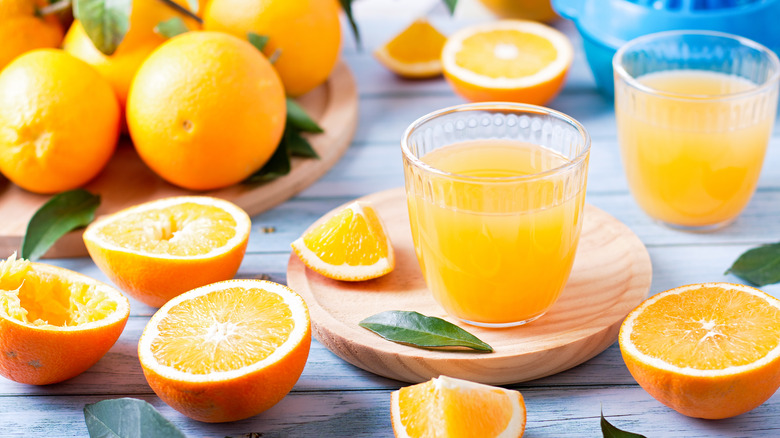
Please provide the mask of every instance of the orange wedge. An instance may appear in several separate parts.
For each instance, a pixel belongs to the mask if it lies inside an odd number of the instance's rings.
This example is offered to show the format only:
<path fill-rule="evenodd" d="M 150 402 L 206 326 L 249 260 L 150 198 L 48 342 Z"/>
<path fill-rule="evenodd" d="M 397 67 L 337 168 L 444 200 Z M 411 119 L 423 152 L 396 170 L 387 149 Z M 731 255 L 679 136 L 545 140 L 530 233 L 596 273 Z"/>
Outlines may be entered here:
<path fill-rule="evenodd" d="M 573 59 L 573 48 L 567 36 L 553 28 L 537 22 L 520 20 L 501 20 L 464 28 L 448 38 L 442 52 L 442 64 L 445 77 L 458 94 L 470 101 L 508 101 L 542 105 L 553 99 L 561 89 Z"/>
<path fill-rule="evenodd" d="M 387 68 L 400 76 L 408 78 L 424 78 L 437 76 L 442 74 L 441 54 L 446 38 L 423 17 L 415 21 L 403 31 L 388 42 L 374 51 L 375 58 Z"/>
<path fill-rule="evenodd" d="M 20 383 L 41 385 L 59 382 L 73 377 L 87 370 L 109 351 L 122 332 L 129 317 L 129 302 L 118 290 L 84 275 L 62 268 L 15 258 L 15 254 L 0 263 L 0 375 Z"/>
<path fill-rule="evenodd" d="M 188 290 L 211 283 L 232 278 L 240 266 L 247 246 L 251 223 L 247 214 L 239 207 L 225 200 L 203 196 L 187 196 L 168 198 L 149 202 L 103 217 L 86 228 L 83 238 L 89 253 L 96 265 L 121 289 L 140 301 L 154 307 L 159 307 L 172 298 Z"/>
<path fill-rule="evenodd" d="M 329 278 L 347 281 L 361 281 L 379 277 L 392 271 L 394 267 L 394 254 L 390 239 L 380 218 L 370 205 L 354 202 L 338 212 L 325 222 L 309 230 L 291 244 L 293 250 L 309 268 Z"/>
<path fill-rule="evenodd" d="M 523 396 L 517 391 L 442 376 L 420 384 L 402 388 L 391 393 L 391 412 L 393 429 L 396 437 L 440 437 L 457 438 L 522 437 L 526 422 L 526 412 Z"/>
<path fill-rule="evenodd" d="M 303 371 L 311 345 L 311 331 L 308 310 L 302 298 L 287 287 L 268 281 L 246 279 L 220 282 L 192 290 L 174 298 L 156 312 L 142 333 L 138 347 L 139 360 L 148 383 L 162 400 L 188 417 L 205 422 L 235 421 L 253 416 L 275 405 L 291 390 Z"/>
<path fill-rule="evenodd" d="M 687 416 L 711 419 L 727 418 L 749 411 L 766 401 L 780 386 L 780 300 L 749 286 L 724 283 L 706 283 L 678 287 L 651 297 L 630 313 L 621 326 L 619 341 L 623 358 L 631 374 L 647 392 L 662 403 Z"/>

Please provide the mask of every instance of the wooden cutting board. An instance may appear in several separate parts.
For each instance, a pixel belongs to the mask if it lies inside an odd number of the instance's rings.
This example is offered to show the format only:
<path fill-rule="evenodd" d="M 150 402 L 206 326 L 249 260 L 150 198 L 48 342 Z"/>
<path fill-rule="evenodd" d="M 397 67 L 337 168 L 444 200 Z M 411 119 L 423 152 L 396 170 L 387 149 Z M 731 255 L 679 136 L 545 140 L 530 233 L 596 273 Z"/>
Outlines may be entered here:
<path fill-rule="evenodd" d="M 151 171 L 140 159 L 127 137 L 122 139 L 113 157 L 101 174 L 87 185 L 86 189 L 101 196 L 101 204 L 97 211 L 98 216 L 114 212 L 146 201 L 172 196 L 199 194 L 217 197 L 232 201 L 252 215 L 256 215 L 288 199 L 313 183 L 335 164 L 347 149 L 357 126 L 358 112 L 358 97 L 356 83 L 347 65 L 340 61 L 326 83 L 297 100 L 320 125 L 325 133 L 308 136 L 310 142 L 319 155 L 320 159 L 293 158 L 291 171 L 288 175 L 266 183 L 254 184 L 239 184 L 222 189 L 202 192 L 196 192 L 180 188 L 167 183 Z M 39 195 L 24 191 L 0 176 L 0 257 L 4 258 L 12 252 L 19 250 L 28 221 L 39 207 L 49 199 L 50 195 Z M 65 235 L 46 253 L 45 257 L 75 257 L 88 255 L 81 238 L 82 231 L 78 230 Z"/>
<path fill-rule="evenodd" d="M 545 316 L 524 326 L 502 329 L 489 329 L 466 325 L 448 316 L 434 300 L 425 285 L 415 254 L 409 226 L 404 189 L 394 189 L 360 198 L 373 205 L 386 224 L 396 255 L 396 267 L 390 274 L 375 280 L 354 283 L 331 280 L 308 269 L 293 252 L 289 260 L 287 276 L 288 285 L 302 295 L 309 306 L 314 336 L 331 351 L 351 364 L 379 375 L 403 381 L 418 383 L 440 375 L 446 375 L 489 384 L 508 384 L 539 378 L 569 369 L 595 356 L 616 341 L 620 325 L 627 314 L 644 300 L 649 290 L 652 272 L 650 258 L 643 244 L 629 228 L 605 212 L 590 205 L 586 207 L 582 234 L 570 279 L 559 300 Z M 357 325 L 362 319 L 386 310 L 410 310 L 446 319 L 464 328 L 492 346 L 494 353 L 455 352 L 420 349 L 387 341 Z M 312 226 L 324 221 L 338 209 L 334 209 Z"/>

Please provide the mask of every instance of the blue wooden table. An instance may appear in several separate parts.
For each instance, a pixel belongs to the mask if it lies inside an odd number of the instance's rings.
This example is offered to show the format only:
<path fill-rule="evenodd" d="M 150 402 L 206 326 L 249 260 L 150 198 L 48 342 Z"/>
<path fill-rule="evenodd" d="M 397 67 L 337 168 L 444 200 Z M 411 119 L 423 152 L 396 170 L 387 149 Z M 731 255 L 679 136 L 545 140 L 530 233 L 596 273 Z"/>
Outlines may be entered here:
<path fill-rule="evenodd" d="M 212 425 L 190 420 L 160 401 L 146 383 L 135 351 L 141 331 L 155 309 L 131 300 L 132 313 L 123 335 L 104 358 L 84 374 L 63 383 L 40 387 L 22 385 L 0 378 L 0 436 L 87 437 L 83 414 L 84 405 L 111 398 L 134 397 L 148 401 L 190 437 L 219 437 L 258 433 L 263 437 L 391 437 L 390 392 L 406 384 L 379 377 L 347 364 L 314 340 L 306 369 L 292 392 L 274 408 L 241 422 Z M 442 79 L 408 82 L 394 77 L 374 60 L 369 52 L 407 24 L 390 20 L 361 23 L 365 49 L 358 52 L 346 33 L 343 56 L 356 77 L 360 95 L 360 121 L 353 142 L 343 158 L 323 178 L 286 203 L 254 217 L 250 245 L 237 277 L 252 278 L 263 276 L 284 284 L 291 242 L 325 212 L 353 198 L 403 185 L 399 139 L 409 123 L 427 112 L 462 102 Z M 651 294 L 684 284 L 712 281 L 740 281 L 723 273 L 737 256 L 750 247 L 780 239 L 780 131 L 773 137 L 757 193 L 736 223 L 714 234 L 686 234 L 659 226 L 641 212 L 629 194 L 619 156 L 612 102 L 598 94 L 582 54 L 579 37 L 569 22 L 561 21 L 555 24 L 570 36 L 578 52 L 563 92 L 549 106 L 575 117 L 589 130 L 593 140 L 587 201 L 615 216 L 630 227 L 648 247 L 654 270 Z M 684 417 L 654 400 L 629 376 L 616 343 L 600 355 L 581 365 L 551 377 L 510 386 L 523 392 L 528 409 L 527 437 L 600 437 L 600 409 L 616 426 L 652 437 L 780 436 L 780 394 L 751 412 L 728 420 L 708 421 Z M 109 281 L 88 258 L 51 260 L 47 262 L 70 268 L 104 281 Z M 449 32 L 464 24 L 442 15 L 437 23 Z M 769 286 L 764 290 L 780 298 L 780 286 Z M 267 234 L 266 226 L 276 231 Z"/>

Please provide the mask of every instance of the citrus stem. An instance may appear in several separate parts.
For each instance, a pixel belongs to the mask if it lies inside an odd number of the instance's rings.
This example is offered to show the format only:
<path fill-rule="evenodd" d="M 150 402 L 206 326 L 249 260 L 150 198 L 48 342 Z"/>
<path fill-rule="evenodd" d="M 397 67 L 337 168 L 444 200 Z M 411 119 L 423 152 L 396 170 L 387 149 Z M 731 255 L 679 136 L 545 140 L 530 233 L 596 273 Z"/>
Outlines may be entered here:
<path fill-rule="evenodd" d="M 61 12 L 72 8 L 72 0 L 62 0 L 37 9 L 36 12 L 37 15 L 42 17 Z"/>
<path fill-rule="evenodd" d="M 169 7 L 191 18 L 200 24 L 204 23 L 203 22 L 202 18 L 198 16 L 188 9 L 178 4 L 172 0 L 160 0 L 161 2 L 166 4 Z"/>

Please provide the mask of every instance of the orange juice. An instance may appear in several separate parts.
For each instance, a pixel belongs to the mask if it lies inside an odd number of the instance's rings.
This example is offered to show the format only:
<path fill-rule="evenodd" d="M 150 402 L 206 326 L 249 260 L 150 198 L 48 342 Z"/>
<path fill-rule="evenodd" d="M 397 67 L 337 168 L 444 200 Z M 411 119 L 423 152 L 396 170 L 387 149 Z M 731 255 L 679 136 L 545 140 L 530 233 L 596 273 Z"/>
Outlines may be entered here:
<path fill-rule="evenodd" d="M 774 108 L 767 110 L 767 96 L 763 93 L 737 99 L 727 99 L 722 96 L 757 88 L 753 82 L 732 75 L 698 70 L 671 70 L 637 77 L 637 82 L 658 91 L 654 94 L 639 92 L 619 94 L 616 100 L 616 113 L 623 161 L 630 188 L 639 205 L 652 217 L 668 223 L 686 227 L 701 227 L 722 225 L 734 219 L 747 204 L 757 184 L 774 119 Z"/>
<path fill-rule="evenodd" d="M 500 325 L 533 320 L 550 308 L 565 286 L 572 266 L 580 232 L 584 199 L 584 174 L 571 170 L 540 177 L 536 174 L 557 168 L 569 162 L 565 157 L 541 146 L 509 140 L 471 140 L 442 147 L 426 154 L 421 159 L 425 164 L 453 175 L 430 174 L 424 184 L 425 190 L 407 192 L 412 233 L 421 269 L 434 296 L 447 312 L 466 321 Z"/>

